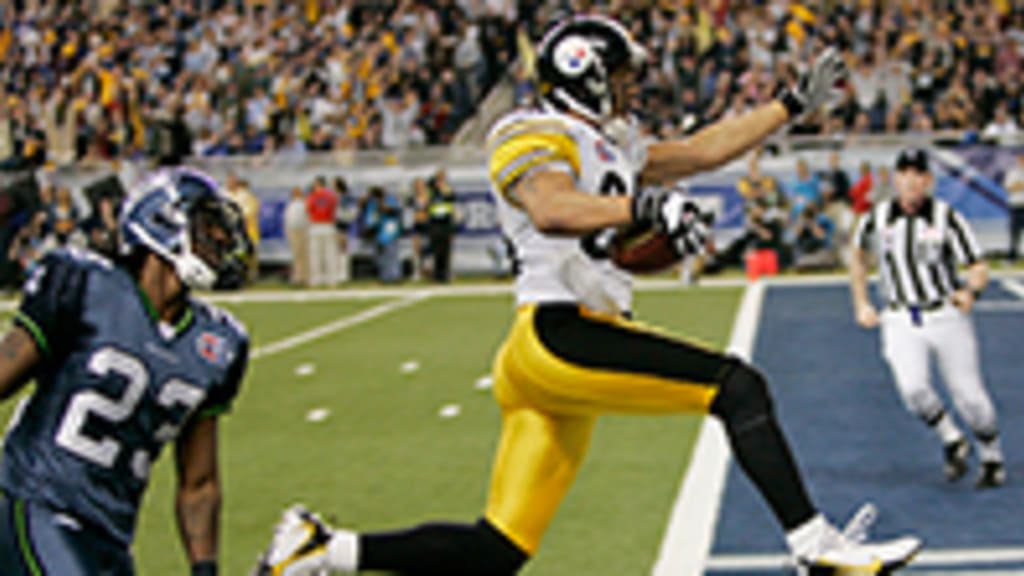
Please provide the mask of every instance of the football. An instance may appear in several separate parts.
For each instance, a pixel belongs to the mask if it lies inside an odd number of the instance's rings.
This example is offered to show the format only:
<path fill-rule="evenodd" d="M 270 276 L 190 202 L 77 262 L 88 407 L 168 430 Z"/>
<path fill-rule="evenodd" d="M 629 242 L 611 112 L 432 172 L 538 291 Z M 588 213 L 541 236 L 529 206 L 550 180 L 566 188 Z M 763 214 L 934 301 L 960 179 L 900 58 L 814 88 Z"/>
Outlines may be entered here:
<path fill-rule="evenodd" d="M 659 231 L 652 226 L 628 227 L 617 232 L 611 240 L 610 249 L 610 256 L 613 262 L 619 267 L 630 272 L 638 274 L 651 274 L 663 271 L 682 260 L 682 255 L 678 253 L 668 235 Z"/>

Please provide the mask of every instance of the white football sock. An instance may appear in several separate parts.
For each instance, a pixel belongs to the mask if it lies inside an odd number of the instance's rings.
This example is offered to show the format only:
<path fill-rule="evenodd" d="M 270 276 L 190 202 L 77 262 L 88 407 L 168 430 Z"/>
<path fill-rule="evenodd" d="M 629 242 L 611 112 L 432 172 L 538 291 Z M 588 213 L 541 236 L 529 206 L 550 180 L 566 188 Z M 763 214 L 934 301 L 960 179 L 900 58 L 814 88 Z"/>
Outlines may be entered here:
<path fill-rule="evenodd" d="M 793 555 L 797 558 L 813 558 L 820 553 L 823 540 L 829 531 L 834 529 L 821 513 L 804 523 L 786 534 L 786 540 Z"/>
<path fill-rule="evenodd" d="M 999 438 L 995 436 L 990 442 L 978 441 L 977 444 L 979 458 L 981 462 L 1003 462 L 1003 455 Z"/>
<path fill-rule="evenodd" d="M 948 412 L 945 412 L 939 421 L 933 425 L 933 428 L 943 443 L 944 445 L 959 441 L 963 438 L 963 434 L 957 426 Z"/>
<path fill-rule="evenodd" d="M 326 550 L 327 568 L 345 573 L 355 574 L 358 568 L 359 540 L 357 533 L 344 530 L 334 530 Z"/>

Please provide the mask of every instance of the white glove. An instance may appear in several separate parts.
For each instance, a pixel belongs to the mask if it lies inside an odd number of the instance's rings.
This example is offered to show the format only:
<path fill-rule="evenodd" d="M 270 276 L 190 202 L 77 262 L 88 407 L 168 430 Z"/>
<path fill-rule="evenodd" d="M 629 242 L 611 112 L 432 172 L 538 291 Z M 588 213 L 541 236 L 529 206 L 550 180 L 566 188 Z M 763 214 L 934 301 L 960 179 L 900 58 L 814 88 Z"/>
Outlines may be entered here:
<path fill-rule="evenodd" d="M 839 51 L 832 46 L 821 53 L 809 69 L 800 74 L 795 85 L 783 90 L 778 99 L 786 106 L 791 119 L 796 119 L 807 113 L 812 112 L 829 103 L 837 97 L 836 84 L 848 76 L 846 64 Z"/>
<path fill-rule="evenodd" d="M 650 224 L 669 236 L 677 253 L 681 256 L 697 255 L 703 253 L 709 232 L 710 218 L 700 210 L 699 206 L 685 190 L 678 188 L 671 189 L 651 189 L 645 190 L 634 196 L 632 206 L 634 222 Z"/>

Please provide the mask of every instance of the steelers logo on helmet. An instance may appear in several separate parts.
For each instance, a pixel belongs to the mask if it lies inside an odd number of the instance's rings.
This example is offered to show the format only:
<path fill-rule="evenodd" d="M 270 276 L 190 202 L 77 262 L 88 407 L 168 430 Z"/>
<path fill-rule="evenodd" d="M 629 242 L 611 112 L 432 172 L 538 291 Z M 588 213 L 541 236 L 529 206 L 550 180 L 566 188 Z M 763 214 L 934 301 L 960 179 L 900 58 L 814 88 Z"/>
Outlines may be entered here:
<path fill-rule="evenodd" d="M 577 77 L 584 73 L 589 67 L 595 64 L 599 64 L 597 57 L 590 43 L 585 39 L 579 36 L 570 36 L 561 40 L 554 49 L 554 63 L 563 74 L 570 77 Z"/>

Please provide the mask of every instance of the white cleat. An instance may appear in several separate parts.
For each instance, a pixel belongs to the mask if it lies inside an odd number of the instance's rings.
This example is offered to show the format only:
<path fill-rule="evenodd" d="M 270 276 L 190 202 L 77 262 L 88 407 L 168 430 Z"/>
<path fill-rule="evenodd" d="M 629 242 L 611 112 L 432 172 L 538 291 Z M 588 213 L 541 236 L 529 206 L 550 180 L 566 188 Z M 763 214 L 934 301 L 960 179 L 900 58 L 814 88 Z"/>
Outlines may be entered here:
<path fill-rule="evenodd" d="M 799 568 L 798 573 L 806 575 L 840 575 L 844 576 L 886 574 L 903 567 L 909 564 L 922 547 L 922 541 L 918 537 L 908 536 L 886 541 L 867 542 L 868 531 L 877 516 L 876 510 L 872 504 L 865 504 L 854 516 L 841 533 L 832 527 L 822 536 L 817 554 L 811 557 L 798 559 Z"/>
<path fill-rule="evenodd" d="M 260 560 L 252 576 L 319 576 L 327 574 L 326 563 L 326 551 L 332 535 L 331 529 L 314 514 L 302 506 L 293 506 L 284 512 L 282 518 L 275 528 L 273 539 L 268 549 Z"/>

